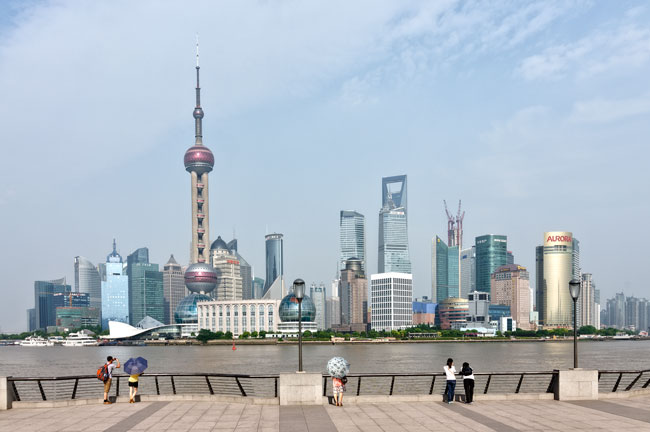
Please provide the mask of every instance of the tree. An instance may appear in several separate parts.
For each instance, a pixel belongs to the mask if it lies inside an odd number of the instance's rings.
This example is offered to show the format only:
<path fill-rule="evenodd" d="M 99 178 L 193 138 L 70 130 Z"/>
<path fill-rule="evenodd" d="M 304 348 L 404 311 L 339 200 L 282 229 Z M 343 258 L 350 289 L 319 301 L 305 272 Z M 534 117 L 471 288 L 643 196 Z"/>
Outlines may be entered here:
<path fill-rule="evenodd" d="M 266 331 L 260 331 L 259 333 L 259 337 L 261 338 L 265 338 L 267 333 Z"/>
<path fill-rule="evenodd" d="M 251 336 L 250 332 L 246 331 L 244 331 L 240 336 L 240 338 L 247 339 Z"/>
<path fill-rule="evenodd" d="M 591 335 L 597 333 L 597 329 L 593 326 L 589 325 L 585 326 L 583 326 L 578 329 L 578 333 L 581 334 Z"/>
<path fill-rule="evenodd" d="M 207 341 L 217 339 L 217 334 L 214 333 L 209 330 L 205 329 L 201 329 L 196 337 L 197 340 L 203 343 L 206 343 Z"/>
<path fill-rule="evenodd" d="M 258 337 L 258 333 L 257 331 L 254 331 L 251 333 L 251 337 L 256 338 Z"/>
<path fill-rule="evenodd" d="M 224 336 L 226 340 L 227 339 L 229 340 L 233 339 L 233 335 L 232 332 L 228 331 L 227 331 Z"/>
<path fill-rule="evenodd" d="M 307 330 L 303 332 L 303 337 L 307 337 L 308 338 L 312 337 L 312 332 L 308 330 Z"/>

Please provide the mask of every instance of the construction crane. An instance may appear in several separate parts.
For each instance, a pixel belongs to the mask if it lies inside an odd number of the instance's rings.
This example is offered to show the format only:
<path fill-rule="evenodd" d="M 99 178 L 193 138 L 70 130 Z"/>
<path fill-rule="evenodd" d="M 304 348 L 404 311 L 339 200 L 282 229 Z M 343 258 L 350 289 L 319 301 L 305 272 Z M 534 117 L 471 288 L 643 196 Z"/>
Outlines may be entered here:
<path fill-rule="evenodd" d="M 457 246 L 462 247 L 463 223 L 465 212 L 461 212 L 461 200 L 459 200 L 458 211 L 456 216 L 452 215 L 449 210 L 447 205 L 446 200 L 443 200 L 445 210 L 448 220 L 448 246 L 450 247 Z"/>
<path fill-rule="evenodd" d="M 453 246 L 454 238 L 455 224 L 455 220 L 453 215 L 449 212 L 446 200 L 443 200 L 445 210 L 448 220 L 448 244 L 449 246 Z"/>

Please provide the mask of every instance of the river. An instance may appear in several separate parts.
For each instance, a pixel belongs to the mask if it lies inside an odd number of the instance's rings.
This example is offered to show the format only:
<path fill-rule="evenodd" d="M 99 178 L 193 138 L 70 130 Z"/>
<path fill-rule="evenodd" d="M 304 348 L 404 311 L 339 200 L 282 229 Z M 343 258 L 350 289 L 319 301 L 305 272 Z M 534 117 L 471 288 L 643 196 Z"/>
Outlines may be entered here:
<path fill-rule="evenodd" d="M 52 376 L 86 374 L 94 374 L 109 354 L 125 362 L 130 357 L 142 356 L 149 360 L 149 372 L 193 372 L 262 374 L 297 371 L 298 345 L 239 345 L 235 351 L 228 345 L 214 346 L 125 346 L 103 347 L 24 347 L 12 346 L 0 347 L 0 376 Z M 557 342 L 421 343 L 309 345 L 303 345 L 304 370 L 323 373 L 328 359 L 334 356 L 342 356 L 351 362 L 351 373 L 425 372 L 440 371 L 448 357 L 453 357 L 457 365 L 467 360 L 476 372 L 519 371 L 543 371 L 572 367 L 574 347 L 570 341 Z M 588 342 L 579 342 L 580 366 L 586 368 L 623 370 L 650 369 L 650 341 L 616 341 Z"/>

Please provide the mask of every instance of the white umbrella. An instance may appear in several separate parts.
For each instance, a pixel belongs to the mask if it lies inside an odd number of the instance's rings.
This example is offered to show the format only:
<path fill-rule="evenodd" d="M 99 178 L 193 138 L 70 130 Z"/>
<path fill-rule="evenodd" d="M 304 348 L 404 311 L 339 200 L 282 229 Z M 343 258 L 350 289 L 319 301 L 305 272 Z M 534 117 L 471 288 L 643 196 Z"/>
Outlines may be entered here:
<path fill-rule="evenodd" d="M 344 358 L 340 357 L 334 357 L 328 361 L 327 365 L 327 369 L 329 373 L 332 377 L 341 378 L 345 377 L 349 372 L 350 367 L 350 363 L 345 360 Z"/>

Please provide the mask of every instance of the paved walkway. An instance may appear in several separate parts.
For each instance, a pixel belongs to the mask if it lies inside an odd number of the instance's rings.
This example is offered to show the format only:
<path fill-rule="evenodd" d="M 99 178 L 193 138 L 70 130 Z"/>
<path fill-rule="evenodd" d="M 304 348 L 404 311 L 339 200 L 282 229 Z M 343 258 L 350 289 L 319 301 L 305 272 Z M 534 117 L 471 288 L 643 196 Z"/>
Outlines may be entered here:
<path fill-rule="evenodd" d="M 19 409 L 0 411 L 0 432 L 37 431 L 107 431 L 112 432 L 131 431 L 244 431 L 321 432 L 340 431 L 344 432 L 455 431 L 497 431 L 501 432 L 520 431 L 650 431 L 650 395 L 628 399 L 580 402 L 532 401 L 491 401 L 479 402 L 471 405 L 415 402 L 411 403 L 347 405 L 343 407 L 327 406 L 286 407 L 205 402 L 146 402 L 134 404 L 93 405 L 59 408 Z"/>

